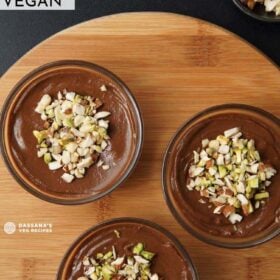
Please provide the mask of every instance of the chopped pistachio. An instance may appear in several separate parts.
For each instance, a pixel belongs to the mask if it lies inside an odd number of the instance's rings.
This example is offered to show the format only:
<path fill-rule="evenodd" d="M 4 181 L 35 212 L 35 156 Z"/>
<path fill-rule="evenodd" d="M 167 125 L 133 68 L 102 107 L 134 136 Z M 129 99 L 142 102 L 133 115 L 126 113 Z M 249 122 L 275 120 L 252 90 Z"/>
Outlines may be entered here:
<path fill-rule="evenodd" d="M 247 181 L 247 186 L 251 188 L 258 188 L 259 186 L 259 181 L 258 177 L 254 176 L 252 177 L 250 177 Z"/>
<path fill-rule="evenodd" d="M 33 133 L 34 136 L 36 137 L 38 144 L 41 144 L 42 141 L 47 138 L 47 134 L 45 130 L 40 131 L 34 130 Z"/>
<path fill-rule="evenodd" d="M 37 141 L 37 156 L 43 158 L 45 163 L 48 164 L 50 170 L 55 170 L 62 168 L 65 173 L 60 177 L 66 182 L 70 183 L 76 178 L 83 178 L 85 174 L 85 168 L 88 168 L 95 163 L 97 163 L 99 155 L 107 148 L 110 137 L 108 136 L 109 121 L 105 119 L 112 113 L 105 111 L 98 112 L 97 109 L 102 105 L 101 101 L 90 96 L 83 96 L 79 95 L 74 92 L 63 91 L 57 93 L 57 99 L 53 99 L 48 95 L 44 95 L 38 103 L 35 111 L 41 115 L 41 119 L 46 121 L 42 124 L 43 130 L 34 130 L 33 134 Z M 109 169 L 109 165 L 102 165 L 96 167 L 101 167 L 105 170 Z"/>
<path fill-rule="evenodd" d="M 104 255 L 101 253 L 97 253 L 96 258 L 98 259 L 102 259 Z"/>
<path fill-rule="evenodd" d="M 95 258 L 87 256 L 83 259 L 82 263 L 83 267 L 84 275 L 78 279 L 85 280 L 99 280 L 126 279 L 131 280 L 135 279 L 148 280 L 159 280 L 159 276 L 157 273 L 153 273 L 151 269 L 152 260 L 156 254 L 145 250 L 143 243 L 138 243 L 132 248 L 132 252 L 127 255 L 119 257 L 113 245 L 112 251 L 102 253 L 98 253 Z"/>
<path fill-rule="evenodd" d="M 52 160 L 51 154 L 49 153 L 45 153 L 44 156 L 44 162 L 47 164 L 49 164 Z"/>
<path fill-rule="evenodd" d="M 142 255 L 145 259 L 150 260 L 155 256 L 155 254 L 151 252 L 143 250 L 141 253 L 141 257 Z"/>
<path fill-rule="evenodd" d="M 138 243 L 135 247 L 134 245 L 133 252 L 133 253 L 138 255 L 143 251 L 144 247 L 143 243 Z"/>
<path fill-rule="evenodd" d="M 242 138 L 242 133 L 238 127 L 224 131 L 224 135 L 219 135 L 213 140 L 204 139 L 201 143 L 202 147 L 196 151 L 193 151 L 193 161 L 188 171 L 189 175 L 187 187 L 188 191 L 199 191 L 201 196 L 208 199 L 210 203 L 214 204 L 213 214 L 223 214 L 233 224 L 239 222 L 243 219 L 242 215 L 247 216 L 266 202 L 264 199 L 269 197 L 269 193 L 266 191 L 271 183 L 271 179 L 277 172 L 271 165 L 261 162 L 261 158 L 259 153 L 256 149 L 255 140 Z M 203 199 L 197 201 L 202 204 L 208 202 Z"/>
<path fill-rule="evenodd" d="M 226 176 L 227 172 L 226 168 L 223 166 L 218 166 L 218 167 L 220 178 L 224 178 Z"/>
<path fill-rule="evenodd" d="M 259 193 L 255 194 L 254 199 L 257 200 L 261 200 L 269 197 L 269 193 L 267 192 L 261 192 L 263 193 Z"/>
<path fill-rule="evenodd" d="M 104 260 L 106 260 L 112 257 L 113 255 L 112 251 L 110 251 L 106 253 L 103 257 Z"/>

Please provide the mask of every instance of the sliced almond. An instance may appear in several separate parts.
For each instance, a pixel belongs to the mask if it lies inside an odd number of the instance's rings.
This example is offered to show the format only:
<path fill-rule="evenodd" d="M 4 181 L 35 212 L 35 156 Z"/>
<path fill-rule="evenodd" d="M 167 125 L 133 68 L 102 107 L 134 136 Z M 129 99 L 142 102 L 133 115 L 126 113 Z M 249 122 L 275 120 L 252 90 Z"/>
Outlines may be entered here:
<path fill-rule="evenodd" d="M 228 138 L 229 138 L 235 135 L 240 132 L 240 128 L 236 127 L 234 128 L 232 128 L 228 130 L 224 131 L 224 136 Z"/>
<path fill-rule="evenodd" d="M 219 151 L 218 149 L 219 153 L 220 153 L 225 155 L 229 153 L 229 151 L 230 147 L 227 145 L 222 145 L 219 147 Z"/>
<path fill-rule="evenodd" d="M 84 115 L 85 113 L 85 107 L 79 104 L 74 104 L 73 107 L 73 113 L 77 115 Z"/>
<path fill-rule="evenodd" d="M 241 222 L 243 218 L 241 215 L 234 213 L 233 213 L 229 216 L 229 220 L 232 224 L 236 224 L 237 222 Z"/>
<path fill-rule="evenodd" d="M 203 139 L 202 142 L 202 147 L 205 148 L 209 145 L 209 140 L 207 139 Z"/>
<path fill-rule="evenodd" d="M 107 170 L 111 167 L 108 165 L 103 165 L 102 168 L 103 170 Z"/>
<path fill-rule="evenodd" d="M 78 168 L 86 168 L 90 167 L 93 162 L 91 157 L 87 157 L 89 158 L 82 159 L 77 165 Z"/>
<path fill-rule="evenodd" d="M 56 170 L 62 167 L 62 164 L 60 162 L 56 161 L 52 162 L 51 161 L 48 165 L 50 170 Z"/>
<path fill-rule="evenodd" d="M 43 95 L 36 108 L 35 107 L 35 112 L 40 113 L 40 114 L 43 113 L 44 109 L 51 103 L 51 98 L 48 94 L 44 94 L 46 95 Z"/>
<path fill-rule="evenodd" d="M 102 119 L 107 117 L 111 115 L 111 113 L 106 111 L 103 111 L 99 112 L 94 116 L 96 120 L 97 119 L 98 121 L 98 119 Z"/>
<path fill-rule="evenodd" d="M 135 261 L 140 264 L 149 264 L 149 261 L 144 258 L 140 256 L 136 256 L 138 255 L 134 256 Z"/>
<path fill-rule="evenodd" d="M 71 156 L 70 152 L 65 150 L 64 152 L 63 150 L 62 157 L 62 163 L 65 165 L 69 164 L 71 160 Z"/>

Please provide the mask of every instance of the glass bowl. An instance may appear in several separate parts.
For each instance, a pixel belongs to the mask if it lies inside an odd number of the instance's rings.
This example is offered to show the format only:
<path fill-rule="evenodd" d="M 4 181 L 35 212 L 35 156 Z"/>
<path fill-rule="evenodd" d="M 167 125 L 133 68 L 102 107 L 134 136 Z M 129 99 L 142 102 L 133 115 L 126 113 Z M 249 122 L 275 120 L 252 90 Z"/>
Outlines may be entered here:
<path fill-rule="evenodd" d="M 237 104 L 226 104 L 209 108 L 195 115 L 180 128 L 171 141 L 167 149 L 164 159 L 162 171 L 162 179 L 164 196 L 168 206 L 174 216 L 183 227 L 194 236 L 205 242 L 218 246 L 230 248 L 242 248 L 254 246 L 269 240 L 280 234 L 280 194 L 280 190 L 277 185 L 280 179 L 280 147 L 278 143 L 280 138 L 280 119 L 261 109 L 247 105 Z M 243 134 L 246 138 L 255 140 L 256 146 L 260 153 L 261 157 L 264 162 L 270 162 L 278 172 L 272 179 L 272 184 L 268 189 L 270 196 L 265 206 L 262 207 L 243 219 L 243 221 L 235 226 L 231 225 L 227 219 L 221 215 L 216 215 L 209 209 L 210 205 L 199 203 L 200 195 L 197 191 L 188 191 L 186 187 L 186 183 L 188 179 L 188 167 L 192 160 L 194 150 L 201 146 L 201 141 L 206 138 L 211 139 L 215 139 L 217 135 L 222 134 L 224 131 L 234 127 L 240 127 Z"/>
<path fill-rule="evenodd" d="M 124 255 L 126 250 L 139 242 L 144 243 L 147 249 L 157 254 L 152 267 L 155 273 L 166 275 L 171 273 L 179 275 L 180 279 L 190 279 L 194 280 L 198 279 L 198 275 L 194 266 L 189 256 L 184 248 L 174 236 L 165 229 L 152 222 L 136 218 L 118 218 L 103 222 L 91 228 L 80 236 L 70 247 L 66 253 L 59 267 L 56 280 L 76 279 L 82 276 L 83 273 L 81 265 L 81 261 L 86 256 L 94 256 L 98 253 L 105 253 L 114 246 L 118 255 Z M 119 235 L 119 237 L 116 236 L 116 230 Z"/>
<path fill-rule="evenodd" d="M 133 95 L 126 85 L 115 75 L 102 67 L 88 62 L 87 61 L 56 61 L 40 67 L 27 75 L 13 88 L 4 105 L 1 116 L 1 132 L 0 130 L 2 156 L 11 174 L 22 187 L 34 195 L 49 202 L 68 205 L 85 203 L 94 201 L 110 193 L 125 181 L 133 170 L 140 156 L 143 139 L 143 124 L 139 108 Z M 102 154 L 104 161 L 110 162 L 110 170 L 103 170 L 93 165 L 87 170 L 84 178 L 75 180 L 70 184 L 65 184 L 61 178 L 63 170 L 50 171 L 42 159 L 37 157 L 36 140 L 32 133 L 34 129 L 42 129 L 42 121 L 39 115 L 34 110 L 42 95 L 47 93 L 53 96 L 65 89 L 76 92 L 82 95 L 91 95 L 102 100 L 104 104 L 101 110 L 107 110 L 112 113 L 109 117 L 110 122 L 109 133 L 111 137 L 109 147 Z M 100 87 L 105 84 L 108 90 L 103 92 Z"/>

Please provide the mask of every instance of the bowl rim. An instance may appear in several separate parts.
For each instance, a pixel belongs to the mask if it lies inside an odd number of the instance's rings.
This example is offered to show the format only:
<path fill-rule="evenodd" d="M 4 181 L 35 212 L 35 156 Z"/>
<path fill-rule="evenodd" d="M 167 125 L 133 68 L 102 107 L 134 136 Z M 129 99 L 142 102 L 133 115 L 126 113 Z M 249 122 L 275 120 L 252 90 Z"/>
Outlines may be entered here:
<path fill-rule="evenodd" d="M 233 0 L 233 2 L 242 12 L 251 17 L 257 20 L 265 22 L 275 23 L 280 22 L 280 16 L 271 17 L 268 15 L 259 15 L 252 10 L 251 10 L 242 3 L 241 2 L 240 0 Z"/>
<path fill-rule="evenodd" d="M 144 139 L 144 124 L 140 108 L 132 92 L 120 78 L 112 72 L 103 67 L 91 62 L 80 60 L 57 60 L 42 65 L 34 69 L 22 77 L 10 91 L 2 107 L 0 118 L 0 153 L 9 172 L 21 187 L 36 197 L 48 202 L 61 205 L 79 205 L 95 201 L 109 194 L 126 181 L 134 170 L 140 158 Z M 34 76 L 46 70 L 58 67 L 63 67 L 66 66 L 71 66 L 92 69 L 108 77 L 116 83 L 120 87 L 131 102 L 135 117 L 135 121 L 139 130 L 138 135 L 138 139 L 131 162 L 126 171 L 117 182 L 115 182 L 107 191 L 94 195 L 90 195 L 84 198 L 72 199 L 67 200 L 62 198 L 51 197 L 47 194 L 44 194 L 30 186 L 16 171 L 11 163 L 10 158 L 7 153 L 6 141 L 4 139 L 4 131 L 8 110 L 14 97 L 20 88 Z"/>
<path fill-rule="evenodd" d="M 186 128 L 189 125 L 194 121 L 206 114 L 221 109 L 228 109 L 233 108 L 253 111 L 263 115 L 273 120 L 280 126 L 280 118 L 279 118 L 271 113 L 260 108 L 250 105 L 246 104 L 230 103 L 215 105 L 207 108 L 195 114 L 180 126 L 172 137 L 167 146 L 166 150 L 164 154 L 162 167 L 161 174 L 162 184 L 162 188 L 164 199 L 169 209 L 173 216 L 182 227 L 193 236 L 202 241 L 211 245 L 224 248 L 235 249 L 240 249 L 253 247 L 264 243 L 274 238 L 280 234 L 280 227 L 271 233 L 266 236 L 262 238 L 250 241 L 243 242 L 237 243 L 233 243 L 215 240 L 215 236 L 212 238 L 208 238 L 201 234 L 191 227 L 184 222 L 180 215 L 176 210 L 172 203 L 167 190 L 168 188 L 167 183 L 168 179 L 166 173 L 167 164 L 169 160 L 168 156 L 170 151 L 173 147 L 178 137 Z"/>
<path fill-rule="evenodd" d="M 199 276 L 196 267 L 187 251 L 177 238 L 169 231 L 165 228 L 151 221 L 145 219 L 132 217 L 122 217 L 118 218 L 114 218 L 98 223 L 91 227 L 81 234 L 72 242 L 70 246 L 64 254 L 62 259 L 59 265 L 56 275 L 56 280 L 60 280 L 67 260 L 72 251 L 74 250 L 81 240 L 87 237 L 92 232 L 101 228 L 105 226 L 121 223 L 133 223 L 146 226 L 151 228 L 160 232 L 168 238 L 173 243 L 175 247 L 179 252 L 185 263 L 187 263 L 193 277 L 193 280 L 199 280 Z"/>

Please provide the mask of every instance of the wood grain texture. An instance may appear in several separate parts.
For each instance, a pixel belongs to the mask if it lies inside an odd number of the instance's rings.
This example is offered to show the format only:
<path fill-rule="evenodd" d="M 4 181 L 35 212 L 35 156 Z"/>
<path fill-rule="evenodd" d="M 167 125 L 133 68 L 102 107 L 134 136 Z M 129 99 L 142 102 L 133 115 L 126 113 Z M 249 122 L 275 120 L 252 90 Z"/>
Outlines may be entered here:
<path fill-rule="evenodd" d="M 85 205 L 72 207 L 53 205 L 35 198 L 21 188 L 9 174 L 1 159 L 0 166 L 0 192 L 1 196 L 0 211 L 0 221 L 1 225 L 8 221 L 19 223 L 53 223 L 53 234 L 30 234 L 17 233 L 8 236 L 1 229 L 0 264 L 0 279 L 34 279 L 45 280 L 54 279 L 57 268 L 62 257 L 69 245 L 85 230 L 96 223 L 113 217 L 130 216 L 140 217 L 154 221 L 167 228 L 178 237 L 193 258 L 202 280 L 230 280 L 235 279 L 274 280 L 280 278 L 280 239 L 278 238 L 256 248 L 235 251 L 218 248 L 205 244 L 185 232 L 172 216 L 164 201 L 161 186 L 161 168 L 163 155 L 169 140 L 180 125 L 195 113 L 212 105 L 233 102 L 244 103 L 258 106 L 280 116 L 280 88 L 279 69 L 254 48 L 232 34 L 217 27 L 195 19 L 172 14 L 154 13 L 131 13 L 111 16 L 89 21 L 59 33 L 37 46 L 16 63 L 0 80 L 0 101 L 1 105 L 14 84 L 24 75 L 36 67 L 51 61 L 65 59 L 80 59 L 94 62 L 111 70 L 123 79 L 135 95 L 141 107 L 145 124 L 145 139 L 142 157 L 135 171 L 128 181 L 107 197 L 97 202 Z"/>

